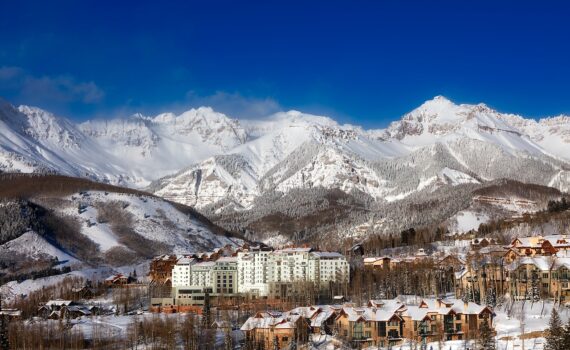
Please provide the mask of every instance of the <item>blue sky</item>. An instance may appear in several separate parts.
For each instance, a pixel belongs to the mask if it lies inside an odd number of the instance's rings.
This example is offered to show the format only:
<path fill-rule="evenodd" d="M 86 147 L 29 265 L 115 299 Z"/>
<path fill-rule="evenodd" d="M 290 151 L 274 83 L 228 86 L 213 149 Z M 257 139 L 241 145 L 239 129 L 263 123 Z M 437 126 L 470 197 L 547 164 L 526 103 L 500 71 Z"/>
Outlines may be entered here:
<path fill-rule="evenodd" d="M 536 117 L 570 112 L 570 27 L 568 23 L 569 8 L 561 2 L 487 1 L 337 1 L 315 2 L 267 1 L 239 3 L 235 1 L 132 2 L 112 1 L 21 1 L 4 2 L 0 16 L 0 95 L 14 103 L 37 105 L 73 119 L 112 117 L 138 112 L 150 114 L 166 111 L 180 111 L 198 105 L 209 105 L 237 117 L 259 117 L 278 110 L 297 109 L 371 127 L 381 127 L 434 96 L 442 94 L 458 102 L 484 102 L 500 110 Z"/>

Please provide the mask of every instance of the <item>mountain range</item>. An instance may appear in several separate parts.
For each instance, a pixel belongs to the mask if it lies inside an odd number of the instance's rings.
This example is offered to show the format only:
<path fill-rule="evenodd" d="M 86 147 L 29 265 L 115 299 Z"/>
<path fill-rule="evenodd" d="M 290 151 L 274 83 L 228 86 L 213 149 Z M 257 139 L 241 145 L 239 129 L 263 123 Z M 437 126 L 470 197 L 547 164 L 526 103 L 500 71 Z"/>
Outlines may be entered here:
<path fill-rule="evenodd" d="M 138 114 L 123 118 L 75 123 L 35 107 L 23 106 L 16 107 L 5 101 L 0 101 L 0 172 L 51 173 L 80 177 L 121 186 L 147 190 L 166 199 L 195 207 L 215 222 L 227 228 L 259 235 L 280 237 L 287 230 L 286 240 L 294 233 L 306 236 L 315 229 L 315 224 L 330 209 L 329 227 L 345 236 L 399 229 L 414 224 L 391 214 L 403 205 L 420 204 L 435 197 L 440 200 L 446 196 L 466 199 L 466 203 L 454 210 L 450 208 L 431 222 L 448 220 L 473 202 L 473 191 L 504 179 L 554 188 L 562 193 L 570 191 L 570 116 L 558 116 L 536 120 L 512 114 L 501 113 L 485 105 L 456 104 L 442 96 L 437 96 L 393 122 L 385 129 L 367 130 L 358 126 L 338 123 L 331 118 L 294 111 L 282 112 L 257 120 L 233 119 L 208 107 L 192 109 L 181 114 L 166 113 L 151 117 Z M 267 222 L 312 217 L 290 229 Z M 466 196 L 456 196 L 459 192 L 470 193 Z"/>

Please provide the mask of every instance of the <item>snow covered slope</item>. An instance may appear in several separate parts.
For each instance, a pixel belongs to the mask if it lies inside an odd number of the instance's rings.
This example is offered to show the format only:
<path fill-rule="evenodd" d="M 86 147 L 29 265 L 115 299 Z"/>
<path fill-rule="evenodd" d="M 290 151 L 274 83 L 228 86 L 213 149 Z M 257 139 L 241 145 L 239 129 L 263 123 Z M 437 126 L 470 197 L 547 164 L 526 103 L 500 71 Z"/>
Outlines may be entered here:
<path fill-rule="evenodd" d="M 245 210 L 254 208 L 256 199 L 273 192 L 286 194 L 293 190 L 317 188 L 339 189 L 347 193 L 362 193 L 377 201 L 396 201 L 422 191 L 432 191 L 443 186 L 455 186 L 468 183 L 475 184 L 502 178 L 547 185 L 567 192 L 570 188 L 570 116 L 560 116 L 537 121 L 510 114 L 502 114 L 483 104 L 473 105 L 455 104 L 442 96 L 427 101 L 383 130 L 368 130 L 352 125 L 341 125 L 328 117 L 309 115 L 297 111 L 281 112 L 260 120 L 234 120 L 205 106 L 179 114 L 166 113 L 153 117 L 134 115 L 125 119 L 88 121 L 78 125 L 36 108 L 24 106 L 16 108 L 4 101 L 0 103 L 0 171 L 53 172 L 138 188 L 148 188 L 160 196 L 199 208 L 208 208 Z"/>
<path fill-rule="evenodd" d="M 102 253 L 118 247 L 135 252 L 138 250 L 128 245 L 134 243 L 134 238 L 127 235 L 132 235 L 142 242 L 151 242 L 158 247 L 163 246 L 165 251 L 177 254 L 207 250 L 233 243 L 230 239 L 213 233 L 204 223 L 180 211 L 171 204 L 159 198 L 126 194 L 95 191 L 90 191 L 64 197 L 55 211 L 62 215 L 74 217 L 80 224 L 80 233 L 96 244 Z M 128 228 L 130 233 L 120 232 L 122 227 Z M 118 215 L 117 211 L 123 212 Z"/>
<path fill-rule="evenodd" d="M 26 256 L 21 261 L 30 260 L 63 263 L 75 266 L 101 265 L 115 267 L 138 263 L 159 254 L 207 251 L 230 244 L 235 245 L 242 242 L 213 224 L 189 207 L 167 202 L 161 198 L 138 191 L 130 190 L 79 179 L 48 175 L 2 175 L 0 182 L 0 220 L 3 224 L 1 232 L 0 259 L 10 258 L 10 254 L 18 254 Z M 17 195 L 25 199 L 14 200 L 12 189 L 16 189 Z M 17 190 L 29 188 L 29 192 Z"/>
<path fill-rule="evenodd" d="M 263 121 L 241 121 L 248 135 L 248 141 L 228 152 L 239 166 L 240 171 L 233 171 L 234 177 L 212 169 L 212 160 L 192 166 L 191 182 L 186 171 L 164 179 L 152 189 L 161 196 L 202 208 L 216 203 L 227 206 L 230 199 L 233 208 L 252 208 L 252 200 L 272 190 L 287 194 L 290 190 L 318 187 L 341 189 L 347 193 L 358 191 L 366 194 L 377 200 L 394 201 L 423 190 L 432 190 L 441 186 L 490 181 L 501 177 L 551 186 L 567 192 L 570 187 L 569 168 L 570 152 L 564 152 L 565 146 L 570 147 L 570 139 L 565 138 L 570 124 L 567 117 L 558 117 L 537 122 L 513 115 L 501 114 L 484 105 L 457 105 L 443 97 L 438 96 L 409 113 L 383 130 L 367 130 L 351 125 L 340 125 L 329 118 L 306 115 L 295 111 L 277 114 Z M 555 125 L 548 132 L 556 137 L 555 141 L 545 141 L 546 129 L 540 125 Z M 200 177 L 200 181 L 195 181 L 197 169 L 211 177 Z"/>

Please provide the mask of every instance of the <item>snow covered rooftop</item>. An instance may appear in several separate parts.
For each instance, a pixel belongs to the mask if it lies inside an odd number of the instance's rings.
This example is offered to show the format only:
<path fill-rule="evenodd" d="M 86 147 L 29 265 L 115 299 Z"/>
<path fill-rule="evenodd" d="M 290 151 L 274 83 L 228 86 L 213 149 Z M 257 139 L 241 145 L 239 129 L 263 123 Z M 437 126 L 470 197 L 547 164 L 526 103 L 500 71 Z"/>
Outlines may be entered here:
<path fill-rule="evenodd" d="M 176 264 L 177 265 L 190 265 L 196 262 L 196 260 L 192 258 L 183 257 L 179 259 L 178 260 Z"/>
<path fill-rule="evenodd" d="M 258 312 L 256 315 L 251 317 L 242 325 L 241 330 L 244 331 L 250 331 L 259 328 L 269 329 L 270 328 L 281 328 L 279 329 L 295 328 L 295 324 L 301 316 L 297 314 L 285 313 L 281 314 L 277 313 L 265 312 Z"/>
<path fill-rule="evenodd" d="M 519 237 L 513 240 L 510 247 L 533 248 L 539 248 L 546 243 L 550 243 L 553 247 L 558 248 L 564 248 L 562 247 L 570 248 L 570 236 L 566 235 L 551 235 L 543 236 L 537 235 L 539 236 L 525 237 Z"/>
<path fill-rule="evenodd" d="M 70 300 L 63 300 L 59 299 L 57 300 L 51 300 L 45 303 L 47 304 L 44 305 L 49 306 L 68 306 L 74 302 Z"/>
<path fill-rule="evenodd" d="M 518 268 L 523 265 L 532 265 L 541 271 L 557 270 L 562 267 L 570 268 L 570 257 L 548 256 L 535 256 L 533 257 L 522 257 L 518 259 L 508 266 L 506 267 L 512 271 Z"/>
<path fill-rule="evenodd" d="M 235 257 L 221 257 L 215 262 L 220 262 L 235 263 L 237 262 L 237 258 Z"/>
<path fill-rule="evenodd" d="M 307 253 L 312 251 L 312 248 L 306 247 L 293 247 L 291 248 L 284 248 L 279 250 L 275 250 L 274 253 L 278 254 L 281 253 L 285 254 L 294 253 L 301 253 L 305 252 Z"/>
<path fill-rule="evenodd" d="M 313 252 L 312 254 L 317 257 L 322 258 L 343 258 L 345 257 L 341 254 L 337 252 Z"/>
<path fill-rule="evenodd" d="M 492 311 L 485 306 L 481 305 L 471 302 L 465 302 L 460 299 L 423 299 L 418 308 L 424 308 L 430 313 L 436 313 L 446 315 L 452 312 L 456 314 L 463 314 L 478 315 L 486 309 Z M 419 313 L 415 315 L 416 317 Z"/>

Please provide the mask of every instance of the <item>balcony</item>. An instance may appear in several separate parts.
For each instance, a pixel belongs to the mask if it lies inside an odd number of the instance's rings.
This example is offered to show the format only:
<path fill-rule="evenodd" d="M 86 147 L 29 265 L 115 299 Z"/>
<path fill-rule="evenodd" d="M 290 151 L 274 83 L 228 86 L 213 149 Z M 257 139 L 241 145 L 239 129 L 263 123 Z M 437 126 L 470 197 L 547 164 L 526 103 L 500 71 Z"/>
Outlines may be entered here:
<path fill-rule="evenodd" d="M 366 337 L 363 335 L 356 335 L 356 334 L 352 337 L 352 341 L 358 342 L 362 342 L 370 340 L 372 338 Z"/>

